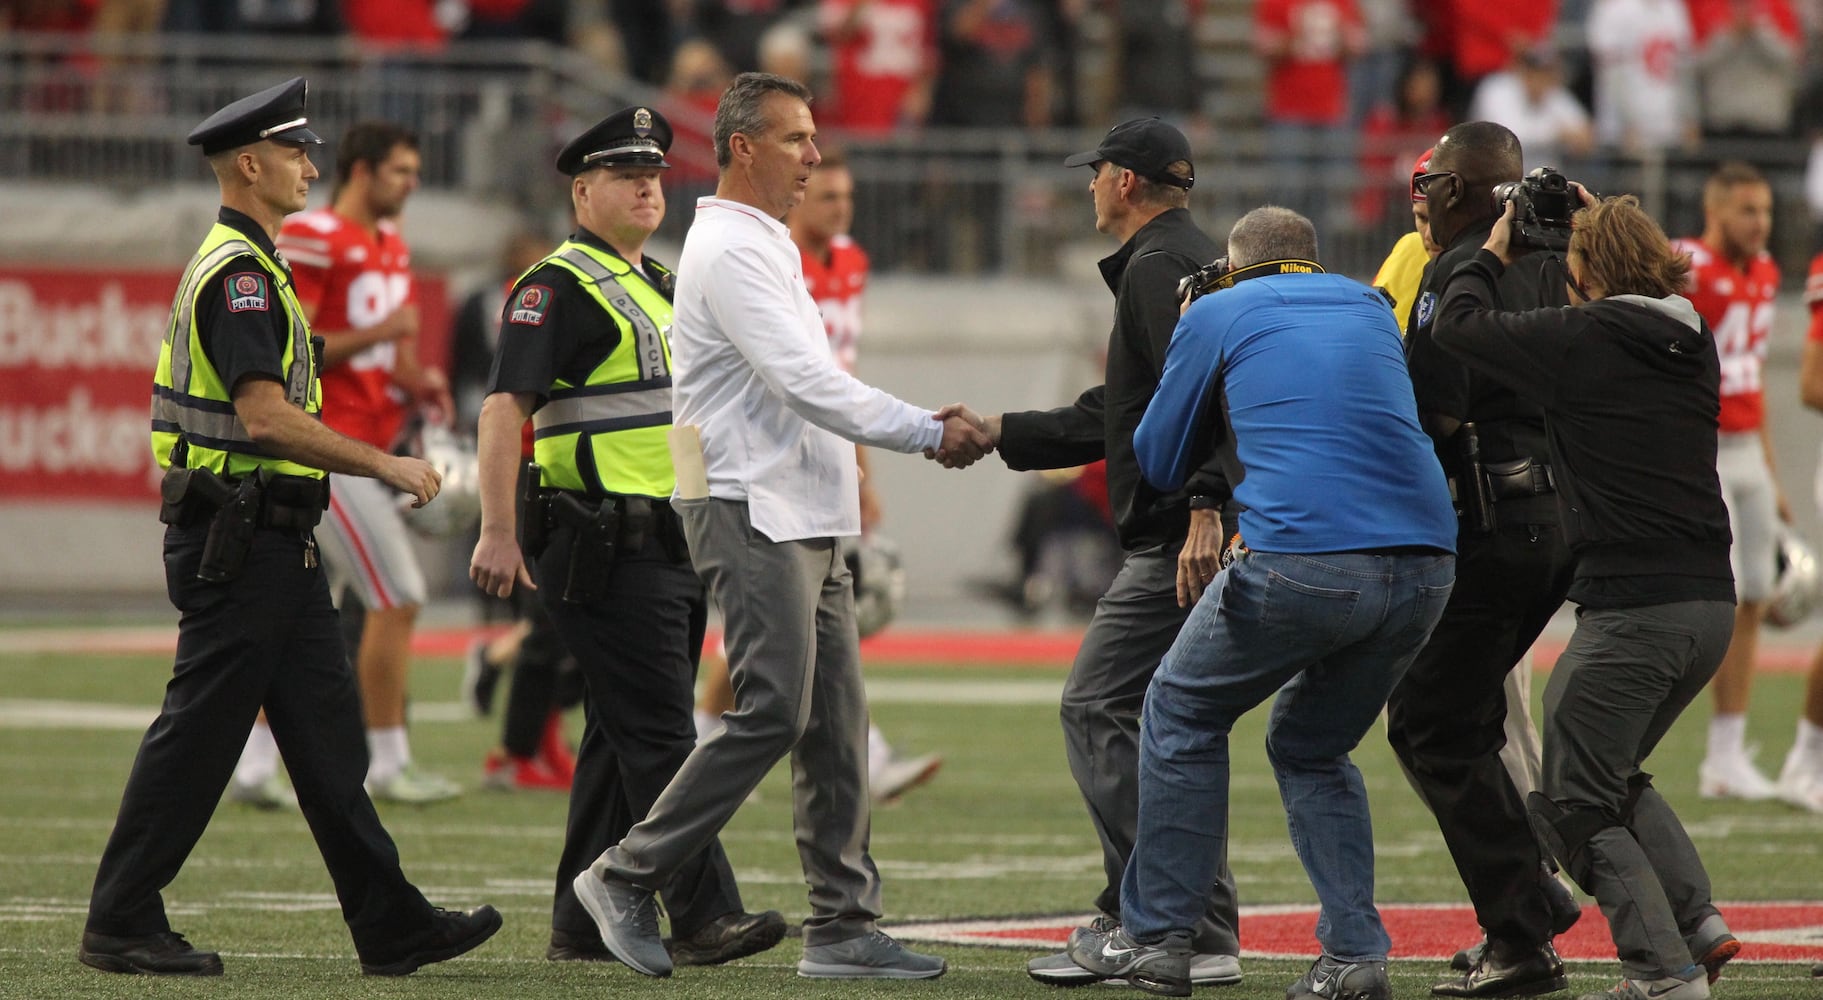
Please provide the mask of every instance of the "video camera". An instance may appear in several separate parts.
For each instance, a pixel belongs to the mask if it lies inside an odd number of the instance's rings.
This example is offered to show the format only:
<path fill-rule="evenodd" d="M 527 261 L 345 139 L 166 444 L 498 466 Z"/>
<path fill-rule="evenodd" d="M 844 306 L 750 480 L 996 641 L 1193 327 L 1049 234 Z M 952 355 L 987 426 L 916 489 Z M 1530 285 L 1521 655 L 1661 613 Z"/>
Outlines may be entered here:
<path fill-rule="evenodd" d="M 1572 227 L 1572 216 L 1582 203 L 1567 177 L 1553 168 L 1544 165 L 1533 170 L 1519 181 L 1503 183 L 1492 189 L 1497 210 L 1503 211 L 1509 200 L 1516 207 L 1512 224 L 1511 245 L 1515 250 L 1567 251 Z"/>

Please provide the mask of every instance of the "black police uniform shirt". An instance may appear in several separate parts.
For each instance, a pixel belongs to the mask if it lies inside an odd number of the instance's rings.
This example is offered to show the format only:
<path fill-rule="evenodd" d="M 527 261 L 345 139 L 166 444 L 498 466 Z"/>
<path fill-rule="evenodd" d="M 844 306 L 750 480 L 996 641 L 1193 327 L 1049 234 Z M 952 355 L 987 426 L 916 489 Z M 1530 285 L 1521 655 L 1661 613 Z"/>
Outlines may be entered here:
<path fill-rule="evenodd" d="M 251 253 L 232 258 L 208 284 L 196 292 L 196 325 L 204 350 L 230 394 L 243 378 L 264 376 L 283 383 L 287 375 L 282 359 L 290 334 L 289 322 L 280 298 L 280 290 L 292 281 L 287 270 L 275 275 Z M 217 219 L 277 261 L 283 261 L 263 227 L 242 212 L 223 206 Z"/>
<path fill-rule="evenodd" d="M 1529 457 L 1546 460 L 1542 408 L 1492 378 L 1474 370 L 1436 345 L 1433 333 L 1444 288 L 1457 268 L 1474 258 L 1491 233 L 1494 219 L 1468 227 L 1425 269 L 1413 317 L 1415 325 L 1406 341 L 1407 364 L 1422 425 L 1435 441 L 1446 469 L 1455 472 L 1455 455 L 1446 445 L 1450 435 L 1441 433 L 1431 420 L 1439 414 L 1454 423 L 1476 421 L 1483 462 Z M 1522 255 L 1502 273 L 1491 308 L 1507 311 L 1569 305 L 1562 259 L 1553 253 L 1535 252 Z"/>
<path fill-rule="evenodd" d="M 584 289 L 574 273 L 559 265 L 545 262 L 516 283 L 503 308 L 497 351 L 487 392 L 532 393 L 541 406 L 554 382 L 560 379 L 579 386 L 619 344 L 619 327 Z M 648 256 L 634 272 L 670 301 L 670 283 Z M 586 229 L 578 229 L 571 239 L 625 260 L 613 247 Z"/>

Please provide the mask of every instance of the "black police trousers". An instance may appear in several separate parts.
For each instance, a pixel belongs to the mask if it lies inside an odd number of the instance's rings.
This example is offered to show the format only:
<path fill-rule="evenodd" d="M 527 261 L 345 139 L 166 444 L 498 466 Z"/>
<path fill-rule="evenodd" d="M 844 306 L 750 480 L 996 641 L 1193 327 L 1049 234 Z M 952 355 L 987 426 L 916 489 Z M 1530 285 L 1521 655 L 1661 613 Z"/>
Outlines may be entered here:
<path fill-rule="evenodd" d="M 557 870 L 552 929 L 594 940 L 598 928 L 576 897 L 571 881 L 643 819 L 695 746 L 694 686 L 707 620 L 706 594 L 689 562 L 669 559 L 652 530 L 638 552 L 617 551 L 599 599 L 585 604 L 565 601 L 562 596 L 569 571 L 574 529 L 563 525 L 553 528 L 535 572 L 540 594 L 558 633 L 583 674 L 585 722 L 570 799 L 565 839 Z M 734 874 L 718 839 L 689 861 L 660 892 L 674 937 L 687 937 L 718 917 L 744 909 Z"/>
<path fill-rule="evenodd" d="M 1488 536 L 1461 535 L 1458 542 L 1456 583 L 1440 622 L 1388 701 L 1388 737 L 1435 817 L 1482 926 L 1491 938 L 1533 947 L 1550 939 L 1551 912 L 1540 885 L 1542 853 L 1532 833 L 1523 802 L 1498 754 L 1505 744 L 1504 681 L 1563 602 L 1572 578 L 1572 560 L 1558 533 L 1553 496 L 1502 503 L 1500 525 Z"/>
<path fill-rule="evenodd" d="M 348 660 L 322 569 L 305 565 L 305 540 L 297 532 L 257 529 L 242 572 L 233 582 L 207 583 L 196 577 L 209 527 L 206 521 L 166 530 L 164 558 L 169 598 L 181 614 L 175 664 L 160 711 L 141 742 L 93 888 L 86 930 L 116 936 L 146 935 L 170 930 L 160 893 L 174 878 L 203 833 L 231 777 L 255 716 L 263 705 L 304 815 L 335 886 L 342 912 L 363 961 L 389 960 L 404 941 L 429 929 L 432 907 L 402 873 L 397 851 L 364 789 L 368 755 L 356 677 Z"/>

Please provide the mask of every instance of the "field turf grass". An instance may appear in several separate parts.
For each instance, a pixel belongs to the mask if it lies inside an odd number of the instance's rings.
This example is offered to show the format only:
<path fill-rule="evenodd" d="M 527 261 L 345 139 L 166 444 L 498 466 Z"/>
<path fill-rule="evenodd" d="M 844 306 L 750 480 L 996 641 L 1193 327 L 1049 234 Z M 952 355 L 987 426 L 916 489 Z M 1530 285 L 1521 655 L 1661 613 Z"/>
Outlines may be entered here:
<path fill-rule="evenodd" d="M 503 932 L 476 953 L 397 981 L 361 977 L 320 861 L 298 814 L 263 814 L 226 802 L 166 899 L 174 926 L 197 945 L 223 952 L 228 974 L 212 981 L 153 980 L 96 973 L 74 960 L 89 888 L 141 730 L 31 723 L 0 713 L 0 998 L 363 997 L 511 1000 L 605 996 L 708 998 L 911 996 L 933 999 L 1058 995 L 1026 979 L 1022 964 L 1038 951 L 931 945 L 952 963 L 945 978 L 925 983 L 817 983 L 795 977 L 798 940 L 729 967 L 681 969 L 672 980 L 646 980 L 617 965 L 546 963 L 549 901 L 565 806 L 560 795 L 473 791 L 457 801 L 426 808 L 381 806 L 409 873 L 440 906 L 493 902 L 507 918 Z M 947 762 L 934 783 L 874 815 L 873 850 L 885 879 L 886 923 L 1085 912 L 1101 881 L 1099 850 L 1064 762 L 1052 691 L 1063 669 L 967 669 L 935 665 L 869 670 L 870 681 L 884 682 L 874 713 L 893 741 L 907 751 L 941 750 Z M 1694 794 L 1709 700 L 1704 696 L 1647 766 L 1696 835 L 1721 901 L 1823 900 L 1823 819 L 1776 804 L 1710 803 Z M 1431 821 L 1400 776 L 1378 728 L 1355 754 L 1373 796 L 1380 902 L 1462 902 L 1462 890 Z M 1314 902 L 1290 845 L 1262 746 L 1264 711 L 1256 711 L 1235 730 L 1232 861 L 1245 904 Z M 170 669 L 166 656 L 0 653 L 0 710 L 56 701 L 155 707 Z M 795 922 L 807 911 L 790 827 L 787 773 L 774 772 L 723 835 L 750 909 L 777 908 Z M 498 738 L 498 719 L 418 722 L 413 729 L 414 753 L 425 765 L 475 785 L 482 755 Z M 1795 675 L 1767 675 L 1757 682 L 1750 740 L 1765 744 L 1761 765 L 1774 772 L 1790 740 L 1801 692 Z M 1808 964 L 1742 962 L 1716 989 L 1717 998 L 1823 998 L 1823 980 L 1810 980 Z M 1221 999 L 1278 998 L 1309 962 L 1248 958 L 1242 985 L 1197 993 Z M 452 701 L 458 667 L 453 659 L 422 660 L 412 683 L 421 706 Z M 1397 997 L 1426 997 L 1444 963 L 1395 958 L 1391 969 Z M 1619 971 L 1612 962 L 1572 963 L 1570 996 L 1609 988 Z M 1823 926 L 1805 932 L 1823 959 Z M 971 703 L 970 690 L 990 691 L 994 700 Z"/>

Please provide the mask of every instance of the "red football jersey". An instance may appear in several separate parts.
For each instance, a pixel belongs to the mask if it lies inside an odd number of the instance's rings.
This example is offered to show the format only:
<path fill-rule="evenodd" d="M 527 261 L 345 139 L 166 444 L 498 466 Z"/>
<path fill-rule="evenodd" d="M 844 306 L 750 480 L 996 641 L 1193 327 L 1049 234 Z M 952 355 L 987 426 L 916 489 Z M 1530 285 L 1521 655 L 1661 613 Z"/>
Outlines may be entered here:
<path fill-rule="evenodd" d="M 1804 296 L 1810 315 L 1808 337 L 1810 341 L 1823 342 L 1823 253 L 1819 253 L 1812 261 L 1809 268 Z"/>
<path fill-rule="evenodd" d="M 824 0 L 820 14 L 825 31 L 832 33 L 852 16 L 857 20 L 854 32 L 833 45 L 833 100 L 827 112 L 829 124 L 863 131 L 884 132 L 899 126 L 903 102 L 915 83 L 927 74 L 935 59 L 935 26 L 937 14 L 933 0 L 871 0 L 855 10 L 859 0 Z"/>
<path fill-rule="evenodd" d="M 846 235 L 838 235 L 832 240 L 828 265 L 815 259 L 806 251 L 800 250 L 804 280 L 811 295 L 820 308 L 833 355 L 844 371 L 854 371 L 858 341 L 861 331 L 861 302 L 869 267 L 868 257 L 861 247 Z"/>
<path fill-rule="evenodd" d="M 409 251 L 395 225 L 383 220 L 374 235 L 328 208 L 293 215 L 285 221 L 276 244 L 292 267 L 296 292 L 316 331 L 328 335 L 375 326 L 413 298 Z M 391 341 L 370 346 L 344 363 L 328 367 L 321 375 L 324 424 L 342 433 L 381 448 L 390 448 L 404 423 L 406 396 L 392 384 L 397 344 Z"/>
<path fill-rule="evenodd" d="M 1720 361 L 1721 381 L 1720 431 L 1741 432 L 1759 430 L 1764 420 L 1762 368 L 1773 323 L 1774 301 L 1781 276 L 1771 255 L 1763 250 L 1742 270 L 1696 238 L 1675 240 L 1674 250 L 1690 253 L 1692 266 L 1685 294 L 1713 332 Z"/>

